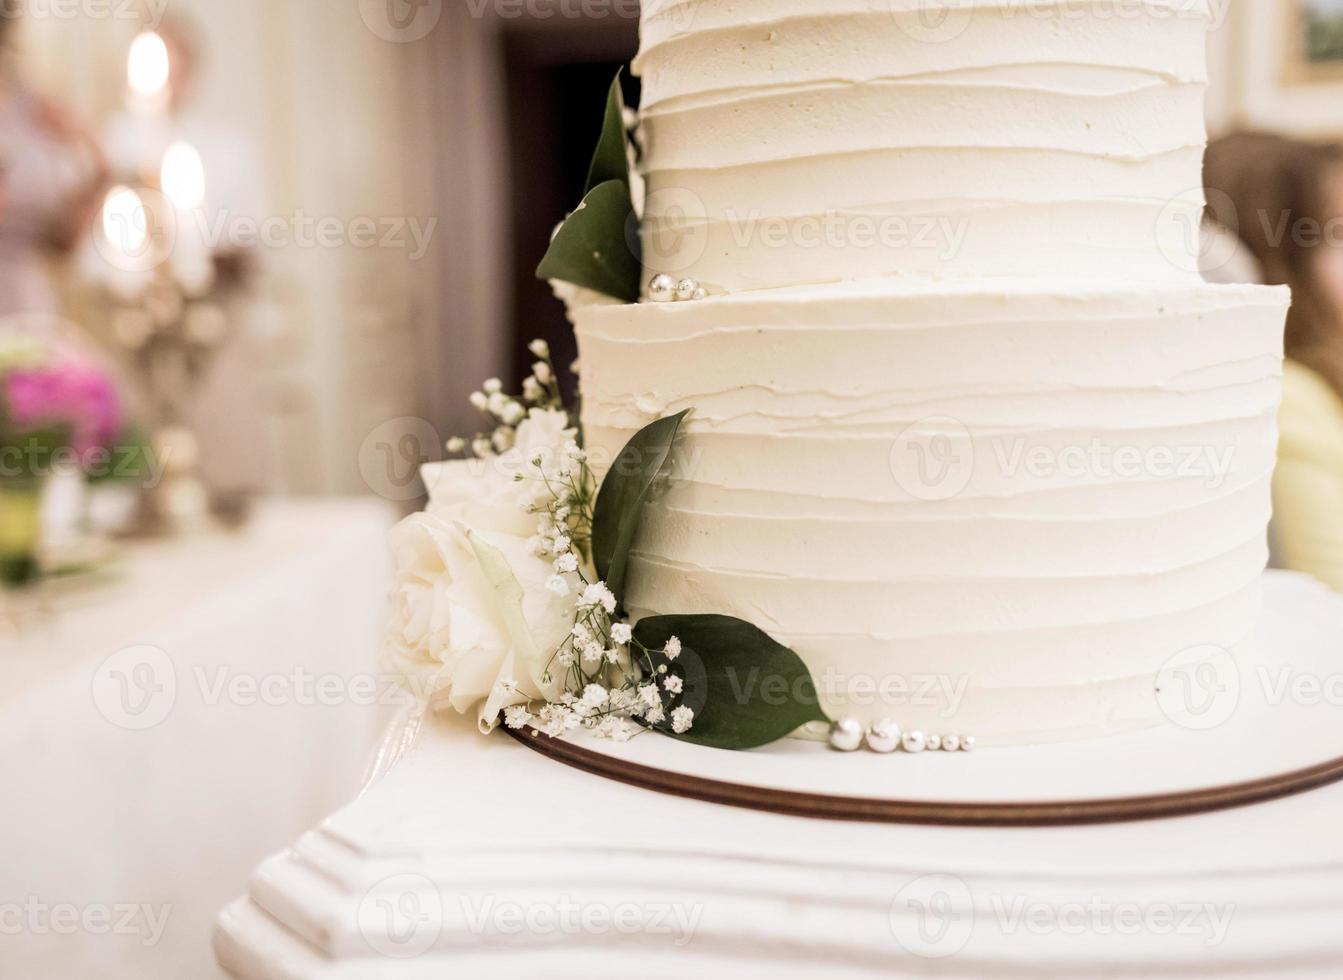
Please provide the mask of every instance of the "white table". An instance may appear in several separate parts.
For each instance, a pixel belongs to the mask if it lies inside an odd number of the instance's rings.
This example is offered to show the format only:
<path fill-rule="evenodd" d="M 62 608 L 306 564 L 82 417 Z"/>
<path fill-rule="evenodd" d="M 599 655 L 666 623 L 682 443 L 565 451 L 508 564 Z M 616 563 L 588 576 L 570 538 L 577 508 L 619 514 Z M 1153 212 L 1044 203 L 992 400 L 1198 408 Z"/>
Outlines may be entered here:
<path fill-rule="evenodd" d="M 238 891 L 247 869 L 353 794 L 390 709 L 364 692 L 376 688 L 371 672 L 390 570 L 384 535 L 395 516 L 382 501 L 349 500 L 266 504 L 245 531 L 131 546 L 106 581 L 60 595 L 52 615 L 0 639 L 0 977 L 150 980 L 219 976 L 209 951 L 210 927 L 220 905 Z"/>
<path fill-rule="evenodd" d="M 737 809 L 648 792 L 567 768 L 499 734 L 481 738 L 469 719 L 428 718 L 399 761 L 360 798 L 256 870 L 248 895 L 225 910 L 215 938 L 219 960 L 239 980 L 436 980 L 483 975 L 826 978 L 910 976 L 995 977 L 1088 976 L 1336 976 L 1343 965 L 1343 783 L 1264 804 L 1179 819 L 1081 827 L 1008 829 L 949 828 L 829 822 Z M 1314 592 L 1335 619 L 1339 599 Z"/>

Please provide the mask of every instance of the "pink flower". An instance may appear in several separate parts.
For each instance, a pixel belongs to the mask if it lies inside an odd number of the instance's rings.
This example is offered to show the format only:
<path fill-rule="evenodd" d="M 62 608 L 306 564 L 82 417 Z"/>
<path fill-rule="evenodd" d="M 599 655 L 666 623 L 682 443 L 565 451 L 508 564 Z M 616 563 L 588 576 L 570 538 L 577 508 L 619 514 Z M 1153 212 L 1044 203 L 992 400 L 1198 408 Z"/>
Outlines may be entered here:
<path fill-rule="evenodd" d="M 68 430 L 71 447 L 83 462 L 94 449 L 109 447 L 122 431 L 123 415 L 120 397 L 110 376 L 94 363 L 78 357 L 65 355 L 46 364 L 13 369 L 3 377 L 8 424 L 20 434 L 58 427 Z"/>

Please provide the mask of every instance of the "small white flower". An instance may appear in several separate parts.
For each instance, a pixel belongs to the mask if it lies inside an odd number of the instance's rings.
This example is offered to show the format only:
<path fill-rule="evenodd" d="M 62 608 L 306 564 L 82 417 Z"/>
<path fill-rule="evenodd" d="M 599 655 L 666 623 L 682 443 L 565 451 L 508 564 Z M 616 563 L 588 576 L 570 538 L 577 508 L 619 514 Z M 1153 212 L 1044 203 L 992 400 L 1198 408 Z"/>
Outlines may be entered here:
<path fill-rule="evenodd" d="M 614 665 L 618 663 L 620 658 L 620 649 L 609 649 L 605 651 L 605 658 L 608 663 Z"/>
<path fill-rule="evenodd" d="M 606 737 L 620 743 L 627 742 L 634 736 L 635 730 L 627 721 L 621 718 L 609 717 L 604 720 L 610 724 L 606 726 Z"/>
<path fill-rule="evenodd" d="M 654 725 L 659 724 L 665 720 L 665 712 L 660 702 L 657 706 L 649 708 L 643 712 L 642 716 L 649 724 Z"/>
<path fill-rule="evenodd" d="M 533 365 L 532 369 L 533 375 L 541 384 L 550 384 L 554 379 L 553 372 L 549 364 L 543 361 L 539 361 Z"/>
<path fill-rule="evenodd" d="M 617 623 L 612 625 L 611 630 L 611 637 L 612 641 L 618 644 L 628 644 L 632 638 L 632 629 L 630 625 L 625 623 Z"/>
<path fill-rule="evenodd" d="M 611 710 L 619 712 L 627 711 L 635 706 L 635 701 L 628 691 L 622 688 L 616 688 L 609 691 L 608 704 Z"/>
<path fill-rule="evenodd" d="M 550 554 L 551 544 L 549 539 L 538 534 L 529 539 L 527 543 L 528 554 L 533 557 L 542 558 Z"/>
<path fill-rule="evenodd" d="M 502 389 L 502 383 L 500 379 L 496 378 L 489 378 L 483 385 L 484 392 L 489 395 L 493 395 L 501 393 Z"/>
<path fill-rule="evenodd" d="M 469 397 L 469 401 L 472 406 L 478 410 L 482 411 L 486 410 L 488 402 L 487 397 L 483 392 L 473 392 Z"/>
<path fill-rule="evenodd" d="M 495 695 L 501 697 L 507 697 L 513 694 L 517 691 L 517 682 L 511 676 L 502 676 L 497 679 L 495 687 Z"/>
<path fill-rule="evenodd" d="M 664 649 L 664 653 L 667 659 L 673 661 L 677 659 L 682 651 L 682 645 L 680 639 L 673 635 L 667 642 Z"/>
<path fill-rule="evenodd" d="M 574 624 L 571 635 L 581 643 L 587 643 L 591 638 L 591 634 L 587 626 L 582 621 Z"/>
<path fill-rule="evenodd" d="M 673 675 L 668 677 L 664 680 L 663 687 L 670 693 L 674 695 L 681 694 L 683 687 L 683 682 L 680 676 Z"/>
<path fill-rule="evenodd" d="M 562 450 L 569 459 L 580 463 L 586 459 L 586 453 L 578 446 L 576 442 L 571 441 L 566 443 Z"/>
<path fill-rule="evenodd" d="M 554 567 L 558 572 L 565 573 L 571 573 L 576 571 L 578 566 L 577 557 L 572 552 L 568 552 L 561 555 L 554 561 Z"/>
<path fill-rule="evenodd" d="M 501 454 L 506 452 L 513 446 L 515 435 L 513 430 L 505 427 L 500 427 L 495 430 L 491 438 L 491 445 L 496 452 Z"/>
<path fill-rule="evenodd" d="M 602 644 L 593 640 L 583 645 L 583 660 L 587 663 L 597 663 L 602 660 L 604 653 Z"/>
<path fill-rule="evenodd" d="M 497 416 L 501 416 L 508 401 L 502 393 L 497 391 L 490 394 L 487 399 L 487 408 L 490 413 Z"/>
<path fill-rule="evenodd" d="M 535 339 L 529 343 L 528 348 L 533 356 L 543 359 L 548 359 L 550 356 L 550 351 L 547 341 L 540 339 Z"/>
<path fill-rule="evenodd" d="M 533 377 L 530 376 L 523 381 L 523 396 L 526 401 L 534 403 L 542 401 L 545 397 L 545 391 L 542 385 Z"/>
<path fill-rule="evenodd" d="M 600 605 L 609 614 L 615 612 L 616 602 L 614 596 L 604 582 L 597 582 L 589 585 L 585 588 L 581 598 L 581 605 L 588 607 Z"/>
<path fill-rule="evenodd" d="M 682 706 L 673 710 L 671 716 L 672 720 L 673 732 L 677 734 L 681 734 L 691 729 L 693 724 L 694 714 L 693 710 L 686 706 Z"/>
<path fill-rule="evenodd" d="M 547 579 L 546 584 L 546 589 L 554 595 L 561 598 L 570 594 L 570 587 L 568 582 L 561 574 L 554 574 Z"/>
<path fill-rule="evenodd" d="M 661 700 L 655 684 L 646 684 L 638 688 L 638 696 L 647 707 L 661 706 Z"/>
<path fill-rule="evenodd" d="M 567 505 L 561 505 L 555 509 L 554 514 L 555 520 L 561 522 L 566 521 L 570 518 L 572 513 L 571 508 Z M 568 540 L 566 537 L 566 548 Z"/>
<path fill-rule="evenodd" d="M 526 410 L 523 405 L 516 401 L 506 402 L 500 415 L 504 423 L 511 426 L 515 426 L 526 417 Z"/>
<path fill-rule="evenodd" d="M 556 655 L 556 662 L 566 668 L 573 666 L 575 662 L 575 652 L 570 648 L 566 647 Z"/>
<path fill-rule="evenodd" d="M 607 689 L 598 684 L 590 684 L 585 687 L 581 700 L 585 704 L 594 708 L 601 708 L 607 704 L 609 697 Z"/>
<path fill-rule="evenodd" d="M 525 705 L 516 705 L 510 707 L 505 710 L 505 725 L 511 729 L 520 729 L 526 726 L 532 719 L 532 715 Z"/>
<path fill-rule="evenodd" d="M 479 436 L 473 439 L 471 446 L 472 452 L 478 457 L 485 458 L 491 456 L 493 452 L 492 444 L 489 438 L 483 436 Z"/>
<path fill-rule="evenodd" d="M 467 443 L 462 437 L 452 437 L 447 441 L 446 446 L 447 452 L 454 454 L 462 453 L 466 449 Z"/>
<path fill-rule="evenodd" d="M 572 542 L 569 536 L 561 534 L 554 538 L 552 546 L 554 551 L 560 554 L 570 551 L 572 547 Z"/>

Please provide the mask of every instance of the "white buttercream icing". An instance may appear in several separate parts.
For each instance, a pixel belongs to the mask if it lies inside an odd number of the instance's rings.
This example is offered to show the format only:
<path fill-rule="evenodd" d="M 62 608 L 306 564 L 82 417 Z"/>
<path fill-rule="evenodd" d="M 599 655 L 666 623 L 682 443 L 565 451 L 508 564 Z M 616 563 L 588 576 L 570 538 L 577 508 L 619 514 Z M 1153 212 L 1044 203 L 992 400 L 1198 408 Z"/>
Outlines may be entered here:
<path fill-rule="evenodd" d="M 629 602 L 634 613 L 725 613 L 747 619 L 794 648 L 813 669 L 828 712 L 1015 742 L 1110 732 L 1161 718 L 1157 674 L 1172 655 L 1209 645 L 1234 651 L 1254 628 L 1275 448 L 1286 290 L 1202 284 L 1195 261 L 1202 196 L 1204 38 L 1211 12 L 1203 0 L 833 0 L 646 1 L 641 54 L 645 261 L 651 271 L 696 276 L 715 294 L 702 302 L 594 307 L 578 311 L 587 446 L 598 469 L 654 417 L 692 408 L 670 486 L 648 509 L 631 568 Z"/>

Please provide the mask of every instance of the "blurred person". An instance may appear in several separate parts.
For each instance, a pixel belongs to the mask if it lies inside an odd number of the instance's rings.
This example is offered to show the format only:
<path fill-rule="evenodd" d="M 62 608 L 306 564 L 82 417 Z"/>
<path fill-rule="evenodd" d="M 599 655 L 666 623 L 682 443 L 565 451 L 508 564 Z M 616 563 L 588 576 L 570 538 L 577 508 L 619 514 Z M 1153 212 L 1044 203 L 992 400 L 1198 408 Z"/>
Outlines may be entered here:
<path fill-rule="evenodd" d="M 15 67 L 10 46 L 17 29 L 19 8 L 12 0 L 0 0 L 0 317 L 16 314 L 35 314 L 22 320 L 21 329 L 38 330 L 59 311 L 47 264 L 53 254 L 66 254 L 75 248 L 97 214 L 109 175 L 97 144 L 64 109 L 28 90 Z"/>
<path fill-rule="evenodd" d="M 1215 141 L 1208 148 L 1204 173 L 1212 218 L 1235 233 L 1256 262 L 1262 282 L 1289 285 L 1294 293 L 1286 327 L 1283 405 L 1279 417 L 1281 436 L 1273 487 L 1274 509 L 1273 532 L 1276 562 L 1286 568 L 1308 572 L 1336 590 L 1343 591 L 1343 146 L 1302 142 L 1267 133 L 1241 133 Z"/>

